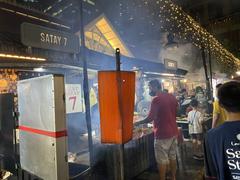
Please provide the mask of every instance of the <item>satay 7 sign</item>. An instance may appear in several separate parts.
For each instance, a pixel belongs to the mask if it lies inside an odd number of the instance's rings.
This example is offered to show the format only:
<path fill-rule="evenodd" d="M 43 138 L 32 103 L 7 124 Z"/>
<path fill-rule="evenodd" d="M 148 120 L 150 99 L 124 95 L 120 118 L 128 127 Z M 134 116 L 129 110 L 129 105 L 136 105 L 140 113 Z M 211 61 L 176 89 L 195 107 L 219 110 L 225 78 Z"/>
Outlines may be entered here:
<path fill-rule="evenodd" d="M 21 41 L 24 45 L 32 47 L 40 48 L 45 49 L 50 49 L 63 52 L 70 53 L 78 53 L 80 45 L 79 44 L 79 39 L 75 34 L 67 33 L 69 32 L 60 31 L 46 27 L 28 23 L 24 22 L 21 26 Z"/>
<path fill-rule="evenodd" d="M 83 112 L 83 103 L 81 91 L 81 85 L 79 84 L 66 84 L 65 87 L 66 109 L 66 114 L 73 113 Z"/>

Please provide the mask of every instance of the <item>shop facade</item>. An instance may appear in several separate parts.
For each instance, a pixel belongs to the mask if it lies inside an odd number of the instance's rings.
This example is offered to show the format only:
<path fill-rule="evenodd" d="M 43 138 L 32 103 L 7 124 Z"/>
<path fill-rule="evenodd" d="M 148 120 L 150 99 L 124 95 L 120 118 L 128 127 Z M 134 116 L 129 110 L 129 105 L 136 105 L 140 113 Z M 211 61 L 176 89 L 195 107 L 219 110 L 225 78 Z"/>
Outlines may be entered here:
<path fill-rule="evenodd" d="M 70 169 L 70 177 L 78 178 L 96 167 L 102 163 L 110 168 L 112 162 L 116 163 L 114 145 L 103 145 L 100 141 L 100 122 L 98 114 L 99 112 L 97 105 L 97 71 L 102 70 L 115 70 L 115 64 L 114 57 L 103 53 L 97 52 L 92 49 L 86 49 L 86 55 L 88 66 L 88 77 L 91 113 L 96 112 L 96 114 L 92 114 L 91 131 L 89 134 L 85 117 L 86 108 L 84 103 L 83 74 L 83 63 L 79 58 L 79 39 L 68 24 L 57 19 L 29 10 L 8 4 L 1 3 L 0 15 L 1 21 L 1 38 L 0 59 L 1 63 L 0 76 L 0 89 L 1 93 L 13 93 L 14 97 L 13 103 L 16 114 L 18 109 L 17 98 L 17 81 L 52 74 L 60 74 L 64 76 L 65 84 L 66 114 L 68 137 L 68 158 Z M 133 177 L 137 175 L 153 164 L 154 160 L 153 153 L 153 135 L 147 128 L 145 136 L 134 135 L 135 140 L 131 141 L 125 145 L 125 153 L 126 177 Z M 177 68 L 173 70 L 167 69 L 162 63 L 150 62 L 132 57 L 122 56 L 122 70 L 140 70 L 144 72 L 140 77 L 140 86 L 145 84 L 151 79 L 156 78 L 163 82 L 164 87 L 177 86 L 177 82 L 188 72 Z M 117 176 L 117 169 L 113 172 L 105 172 L 107 176 Z M 93 156 L 94 161 L 90 163 L 90 147 L 93 147 Z M 89 146 L 89 135 L 90 135 L 94 143 Z M 138 162 L 129 162 L 132 158 L 140 160 Z M 130 171 L 130 167 L 134 167 L 134 171 Z M 100 170 L 96 168 L 96 176 Z M 20 163 L 16 158 L 16 164 Z M 167 79 L 168 84 L 163 81 Z M 137 113 L 139 108 L 135 108 Z M 16 123 L 14 128 L 18 128 Z M 142 93 L 146 92 L 145 88 Z M 111 156 L 107 156 L 110 152 Z M 66 44 L 70 42 L 69 46 Z M 18 153 L 16 149 L 15 153 Z"/>

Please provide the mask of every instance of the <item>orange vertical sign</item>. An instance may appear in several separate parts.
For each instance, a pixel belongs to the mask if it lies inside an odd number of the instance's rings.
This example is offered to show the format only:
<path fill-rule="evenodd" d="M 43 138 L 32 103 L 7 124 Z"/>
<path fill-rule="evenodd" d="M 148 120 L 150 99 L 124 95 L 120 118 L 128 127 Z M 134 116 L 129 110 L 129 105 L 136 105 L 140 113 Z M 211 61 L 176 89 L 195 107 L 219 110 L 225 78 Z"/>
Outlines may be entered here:
<path fill-rule="evenodd" d="M 101 131 L 101 143 L 107 143 L 122 144 L 127 142 L 132 139 L 133 119 L 134 109 L 135 87 L 135 73 L 126 71 L 98 71 L 98 80 L 99 102 L 100 117 Z"/>

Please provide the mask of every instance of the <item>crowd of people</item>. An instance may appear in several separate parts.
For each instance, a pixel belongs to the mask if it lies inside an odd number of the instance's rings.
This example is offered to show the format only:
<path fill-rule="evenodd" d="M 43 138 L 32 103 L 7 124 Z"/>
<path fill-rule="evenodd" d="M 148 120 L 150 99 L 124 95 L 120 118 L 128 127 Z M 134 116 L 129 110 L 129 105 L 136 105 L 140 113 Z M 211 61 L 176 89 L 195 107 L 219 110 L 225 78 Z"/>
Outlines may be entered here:
<path fill-rule="evenodd" d="M 149 114 L 145 119 L 136 123 L 136 125 L 149 122 L 153 122 L 154 129 L 155 144 L 154 142 L 155 155 L 159 170 L 160 179 L 165 180 L 168 166 L 171 171 L 170 179 L 175 180 L 176 178 L 176 160 L 177 142 L 178 130 L 176 120 L 176 115 L 187 115 L 187 119 L 189 124 L 189 133 L 192 139 L 194 158 L 197 159 L 205 159 L 205 179 L 217 179 L 221 180 L 240 179 L 240 81 L 231 81 L 224 84 L 217 85 L 217 97 L 214 101 L 213 106 L 213 114 L 212 127 L 207 133 L 203 134 L 203 130 L 202 125 L 204 121 L 203 110 L 207 105 L 207 100 L 201 87 L 199 87 L 191 97 L 187 98 L 185 89 L 182 90 L 178 99 L 173 95 L 163 90 L 158 80 L 153 80 L 149 82 L 149 94 L 153 97 Z"/>
<path fill-rule="evenodd" d="M 209 104 L 208 99 L 206 94 L 206 90 L 205 90 L 201 87 L 199 86 L 194 89 L 188 92 L 186 89 L 182 89 L 176 94 L 173 95 L 177 98 L 179 105 L 178 116 L 187 116 L 188 114 L 191 110 L 192 109 L 190 105 L 191 100 L 195 99 L 196 100 L 198 101 L 198 106 L 205 112 L 206 110 L 209 111 Z"/>

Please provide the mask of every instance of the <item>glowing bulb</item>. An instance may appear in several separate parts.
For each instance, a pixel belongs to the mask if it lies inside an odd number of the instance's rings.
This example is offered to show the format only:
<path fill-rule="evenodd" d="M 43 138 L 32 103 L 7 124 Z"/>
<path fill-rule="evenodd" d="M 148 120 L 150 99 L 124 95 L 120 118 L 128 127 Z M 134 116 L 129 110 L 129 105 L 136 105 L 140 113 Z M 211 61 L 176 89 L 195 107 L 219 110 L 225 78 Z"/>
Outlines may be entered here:
<path fill-rule="evenodd" d="M 45 69 L 41 67 L 39 68 L 34 68 L 33 70 L 36 72 L 41 72 L 45 71 Z"/>

